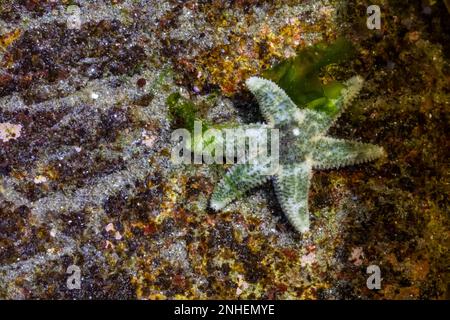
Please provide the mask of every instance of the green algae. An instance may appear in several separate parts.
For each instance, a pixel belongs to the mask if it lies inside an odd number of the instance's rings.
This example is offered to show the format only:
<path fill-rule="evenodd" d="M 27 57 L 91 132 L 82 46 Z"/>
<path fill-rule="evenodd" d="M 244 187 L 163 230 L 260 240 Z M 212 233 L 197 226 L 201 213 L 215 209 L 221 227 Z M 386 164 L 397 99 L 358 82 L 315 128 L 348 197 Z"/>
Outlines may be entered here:
<path fill-rule="evenodd" d="M 186 147 L 191 150 L 201 153 L 203 149 L 212 148 L 212 155 L 214 155 L 215 143 L 223 143 L 223 139 L 215 140 L 221 136 L 212 135 L 206 138 L 203 138 L 208 131 L 225 129 L 237 127 L 237 123 L 231 121 L 217 124 L 207 119 L 204 114 L 215 102 L 217 97 L 214 93 L 210 95 L 201 103 L 195 103 L 191 100 L 182 96 L 178 91 L 169 95 L 166 101 L 168 107 L 169 115 L 168 117 L 173 129 L 186 129 L 190 133 L 192 138 L 191 145 L 188 144 Z M 200 130 L 196 130 L 195 125 L 201 124 Z"/>
<path fill-rule="evenodd" d="M 305 107 L 318 111 L 324 112 L 331 117 L 340 111 L 331 100 L 337 98 L 344 87 L 343 84 L 337 81 L 332 81 L 325 84 L 321 81 L 320 76 L 323 68 L 332 64 L 336 64 L 350 59 L 354 53 L 354 48 L 350 41 L 343 38 L 339 38 L 332 44 L 321 43 L 300 50 L 295 57 L 282 61 L 271 68 L 265 71 L 262 75 L 278 84 L 299 107 Z"/>
<path fill-rule="evenodd" d="M 166 102 L 168 106 L 169 114 L 169 119 L 174 129 L 181 128 L 185 128 L 192 133 L 194 129 L 194 122 L 199 119 L 197 116 L 198 109 L 196 105 L 191 101 L 181 96 L 181 93 L 176 92 L 169 95 Z"/>

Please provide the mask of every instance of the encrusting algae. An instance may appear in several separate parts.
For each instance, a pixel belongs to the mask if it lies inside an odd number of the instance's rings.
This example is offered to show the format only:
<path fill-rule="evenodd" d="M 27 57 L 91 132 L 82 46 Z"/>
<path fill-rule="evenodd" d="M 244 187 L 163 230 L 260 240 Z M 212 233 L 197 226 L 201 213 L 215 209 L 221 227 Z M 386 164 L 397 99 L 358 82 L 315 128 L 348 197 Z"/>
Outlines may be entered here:
<path fill-rule="evenodd" d="M 448 299 L 449 117 L 450 94 L 448 57 L 450 50 L 448 11 L 443 1 L 408 2 L 391 0 L 382 2 L 382 29 L 367 30 L 367 1 L 183 1 L 7 1 L 0 2 L 0 122 L 6 130 L 0 142 L 0 298 L 17 299 L 203 299 Z M 213 191 L 230 167 L 219 165 L 172 165 L 170 132 L 202 119 L 206 127 L 237 126 L 264 121 L 257 102 L 243 84 L 254 74 L 275 82 L 297 106 L 333 117 L 340 113 L 333 101 L 339 97 L 347 79 L 359 74 L 365 81 L 359 94 L 327 131 L 330 137 L 383 146 L 388 153 L 374 162 L 314 172 L 307 195 L 310 231 L 301 234 L 288 222 L 272 184 L 265 183 L 217 212 L 208 207 Z M 77 264 L 82 274 L 81 291 L 66 288 L 68 266 Z M 380 290 L 370 290 L 366 285 L 368 265 L 379 265 L 382 279 Z M 80 29 L 67 24 L 74 5 L 79 7 Z M 351 59 L 346 59 L 350 44 L 354 46 Z"/>

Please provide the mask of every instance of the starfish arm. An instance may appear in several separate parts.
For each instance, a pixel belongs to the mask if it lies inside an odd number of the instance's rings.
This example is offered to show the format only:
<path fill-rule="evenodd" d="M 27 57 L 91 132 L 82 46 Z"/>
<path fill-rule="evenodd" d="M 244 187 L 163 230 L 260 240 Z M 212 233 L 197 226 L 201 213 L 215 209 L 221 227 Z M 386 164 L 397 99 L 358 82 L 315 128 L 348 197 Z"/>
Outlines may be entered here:
<path fill-rule="evenodd" d="M 324 121 L 324 127 L 321 129 L 324 131 L 329 129 L 345 110 L 350 103 L 354 100 L 359 93 L 363 85 L 364 79 L 359 76 L 355 76 L 347 80 L 344 84 L 345 88 L 341 92 L 341 93 L 337 99 L 328 100 L 328 103 L 332 104 L 333 113 L 332 116 L 326 118 L 327 121 Z"/>
<path fill-rule="evenodd" d="M 337 139 L 329 137 L 321 137 L 314 142 L 311 155 L 314 169 L 325 169 L 338 168 L 344 166 L 358 164 L 374 160 L 384 155 L 384 148 L 371 144 L 353 141 Z"/>
<path fill-rule="evenodd" d="M 261 164 L 236 164 L 230 169 L 216 187 L 213 192 L 210 202 L 210 207 L 217 211 L 223 208 L 252 188 L 257 186 L 263 183 L 269 179 L 271 173 L 270 166 Z"/>
<path fill-rule="evenodd" d="M 269 80 L 257 77 L 252 77 L 246 80 L 246 84 L 249 89 L 255 96 L 258 102 L 261 112 L 267 122 L 272 126 L 284 123 L 289 122 L 293 115 L 299 110 L 295 104 L 281 88 L 273 82 Z"/>
<path fill-rule="evenodd" d="M 305 161 L 304 163 L 283 166 L 279 172 L 275 177 L 274 182 L 277 197 L 284 212 L 290 222 L 298 232 L 302 233 L 309 230 L 308 194 L 312 173 L 312 169 L 309 162 Z"/>

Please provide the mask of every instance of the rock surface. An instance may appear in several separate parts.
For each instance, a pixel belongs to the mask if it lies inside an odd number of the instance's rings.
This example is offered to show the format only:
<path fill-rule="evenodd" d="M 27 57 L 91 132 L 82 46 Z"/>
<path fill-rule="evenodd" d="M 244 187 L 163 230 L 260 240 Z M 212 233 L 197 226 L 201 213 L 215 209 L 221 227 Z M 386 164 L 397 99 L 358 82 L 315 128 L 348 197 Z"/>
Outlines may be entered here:
<path fill-rule="evenodd" d="M 59 298 L 174 299 L 178 298 L 327 299 L 351 298 L 374 299 L 448 299 L 449 172 L 450 43 L 449 16 L 443 3 L 430 4 L 425 0 L 414 5 L 396 1 L 383 1 L 382 30 L 366 29 L 366 1 L 275 1 L 253 0 L 227 1 L 143 1 L 121 0 L 87 1 L 6 0 L 0 3 L 0 298 L 18 299 Z M 361 96 L 331 130 L 334 136 L 365 141 L 383 146 L 389 157 L 367 165 L 315 173 L 309 198 L 312 223 L 310 232 L 299 235 L 287 224 L 270 183 L 216 214 L 208 208 L 208 198 L 227 168 L 203 165 L 175 166 L 170 162 L 172 123 L 166 100 L 175 92 L 201 106 L 205 118 L 215 123 L 232 120 L 239 123 L 261 120 L 256 103 L 242 85 L 247 77 L 258 74 L 302 48 L 320 41 L 330 42 L 345 34 L 357 47 L 356 58 L 343 65 L 328 67 L 323 73 L 343 80 L 358 73 L 367 80 Z M 383 280 L 380 291 L 366 288 L 366 267 L 374 264 L 380 266 Z M 68 266 L 77 265 L 81 272 L 81 290 L 70 290 L 66 285 Z"/>

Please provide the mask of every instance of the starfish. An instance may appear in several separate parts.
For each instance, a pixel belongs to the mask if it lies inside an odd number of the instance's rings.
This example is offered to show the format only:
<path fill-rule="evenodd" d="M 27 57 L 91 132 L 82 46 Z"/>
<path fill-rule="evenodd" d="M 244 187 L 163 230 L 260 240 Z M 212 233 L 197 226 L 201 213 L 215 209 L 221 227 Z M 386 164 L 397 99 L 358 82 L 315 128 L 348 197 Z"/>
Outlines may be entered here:
<path fill-rule="evenodd" d="M 285 92 L 272 81 L 257 77 L 247 78 L 246 85 L 256 98 L 263 116 L 267 124 L 252 124 L 251 127 L 271 128 L 279 130 L 279 165 L 274 169 L 266 163 L 254 165 L 249 163 L 233 165 L 216 187 L 210 201 L 210 207 L 217 211 L 225 207 L 234 200 L 272 177 L 277 197 L 282 209 L 290 222 L 298 232 L 302 233 L 309 230 L 308 194 L 313 170 L 337 168 L 344 166 L 362 163 L 381 157 L 384 153 L 383 148 L 370 144 L 329 137 L 326 133 L 346 107 L 351 102 L 361 89 L 363 81 L 362 77 L 356 76 L 346 81 L 344 87 L 336 99 L 330 99 L 325 103 L 332 103 L 336 111 L 331 116 L 328 112 L 317 111 L 310 108 L 299 108 L 288 96 Z"/>

